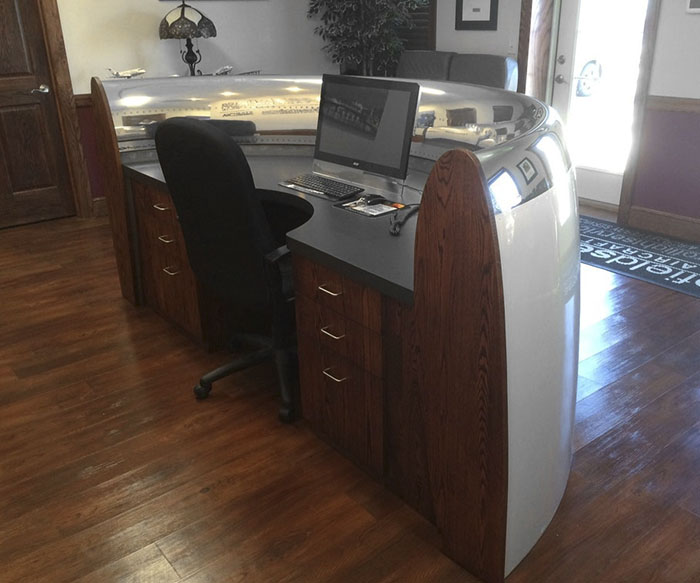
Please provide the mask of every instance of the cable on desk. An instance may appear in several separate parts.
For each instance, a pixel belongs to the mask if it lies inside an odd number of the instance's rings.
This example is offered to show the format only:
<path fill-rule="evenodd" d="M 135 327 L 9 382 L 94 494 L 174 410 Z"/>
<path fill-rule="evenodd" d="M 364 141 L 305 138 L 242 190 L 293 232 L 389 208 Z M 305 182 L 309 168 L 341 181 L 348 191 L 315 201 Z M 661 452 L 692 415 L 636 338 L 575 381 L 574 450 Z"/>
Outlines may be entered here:
<path fill-rule="evenodd" d="M 399 235 L 402 227 L 410 217 L 417 213 L 420 208 L 420 204 L 413 205 L 409 205 L 400 211 L 398 211 L 390 217 L 389 231 L 391 235 L 395 236 Z"/>

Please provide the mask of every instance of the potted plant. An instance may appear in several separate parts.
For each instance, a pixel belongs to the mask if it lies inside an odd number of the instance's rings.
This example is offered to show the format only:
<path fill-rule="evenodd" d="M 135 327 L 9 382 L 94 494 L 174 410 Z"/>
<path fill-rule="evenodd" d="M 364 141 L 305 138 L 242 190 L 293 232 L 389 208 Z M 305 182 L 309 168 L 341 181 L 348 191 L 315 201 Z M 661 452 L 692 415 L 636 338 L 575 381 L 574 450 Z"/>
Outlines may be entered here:
<path fill-rule="evenodd" d="M 310 0 L 307 16 L 320 18 L 320 23 L 314 30 L 327 44 L 323 47 L 330 55 L 333 62 L 340 64 L 341 72 L 369 75 L 386 75 L 393 71 L 403 49 L 403 43 L 398 33 L 402 27 L 412 27 L 411 11 L 428 4 L 429 0 Z"/>

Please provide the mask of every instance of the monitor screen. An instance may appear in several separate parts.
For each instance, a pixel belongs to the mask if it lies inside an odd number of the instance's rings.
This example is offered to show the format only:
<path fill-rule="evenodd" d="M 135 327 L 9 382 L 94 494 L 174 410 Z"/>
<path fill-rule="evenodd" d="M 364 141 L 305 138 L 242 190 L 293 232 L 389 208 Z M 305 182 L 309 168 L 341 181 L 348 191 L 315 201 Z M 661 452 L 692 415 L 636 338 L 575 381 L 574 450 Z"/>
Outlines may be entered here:
<path fill-rule="evenodd" d="M 342 165 L 402 179 L 406 177 L 411 140 L 414 126 L 419 90 L 419 84 L 393 80 L 346 76 L 324 75 L 320 102 L 314 158 Z"/>

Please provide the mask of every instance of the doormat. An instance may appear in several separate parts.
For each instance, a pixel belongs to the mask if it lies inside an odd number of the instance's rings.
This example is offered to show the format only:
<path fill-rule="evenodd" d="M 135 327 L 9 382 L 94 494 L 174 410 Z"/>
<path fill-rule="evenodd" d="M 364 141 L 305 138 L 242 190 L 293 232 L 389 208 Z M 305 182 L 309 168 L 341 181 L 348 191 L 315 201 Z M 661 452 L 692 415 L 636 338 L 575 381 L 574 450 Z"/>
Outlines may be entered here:
<path fill-rule="evenodd" d="M 614 223 L 580 215 L 580 241 L 581 261 L 585 263 L 700 298 L 700 245 L 685 242 L 638 230 L 620 226 Z"/>

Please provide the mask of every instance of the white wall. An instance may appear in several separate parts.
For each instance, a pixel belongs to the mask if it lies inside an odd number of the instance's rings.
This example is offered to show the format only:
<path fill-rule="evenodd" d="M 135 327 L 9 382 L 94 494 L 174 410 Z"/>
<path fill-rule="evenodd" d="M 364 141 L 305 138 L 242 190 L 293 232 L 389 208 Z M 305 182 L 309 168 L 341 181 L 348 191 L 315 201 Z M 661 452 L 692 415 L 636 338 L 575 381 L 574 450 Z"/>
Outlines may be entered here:
<path fill-rule="evenodd" d="M 158 27 L 163 15 L 177 6 L 177 2 L 152 0 L 58 0 L 59 9 L 74 93 L 89 93 L 89 81 L 92 76 L 109 77 L 108 67 L 119 71 L 143 66 L 149 77 L 189 74 L 179 55 L 179 40 L 159 40 Z M 307 0 L 258 0 L 204 1 L 191 2 L 215 23 L 218 37 L 198 40 L 203 62 L 199 68 L 207 74 L 225 65 L 233 65 L 233 73 L 260 69 L 264 73 L 320 74 L 339 70 L 322 51 L 323 40 L 312 32 L 317 22 L 306 18 Z"/>
<path fill-rule="evenodd" d="M 456 0 L 437 0 L 436 35 L 436 46 L 437 50 L 451 51 L 465 53 L 486 53 L 516 57 L 518 47 L 521 0 L 499 0 L 497 31 L 473 31 L 455 30 Z"/>
<path fill-rule="evenodd" d="M 690 14 L 686 12 L 687 0 L 662 0 L 660 17 L 652 69 L 650 88 L 649 94 L 653 95 L 700 99 L 700 14 Z"/>

